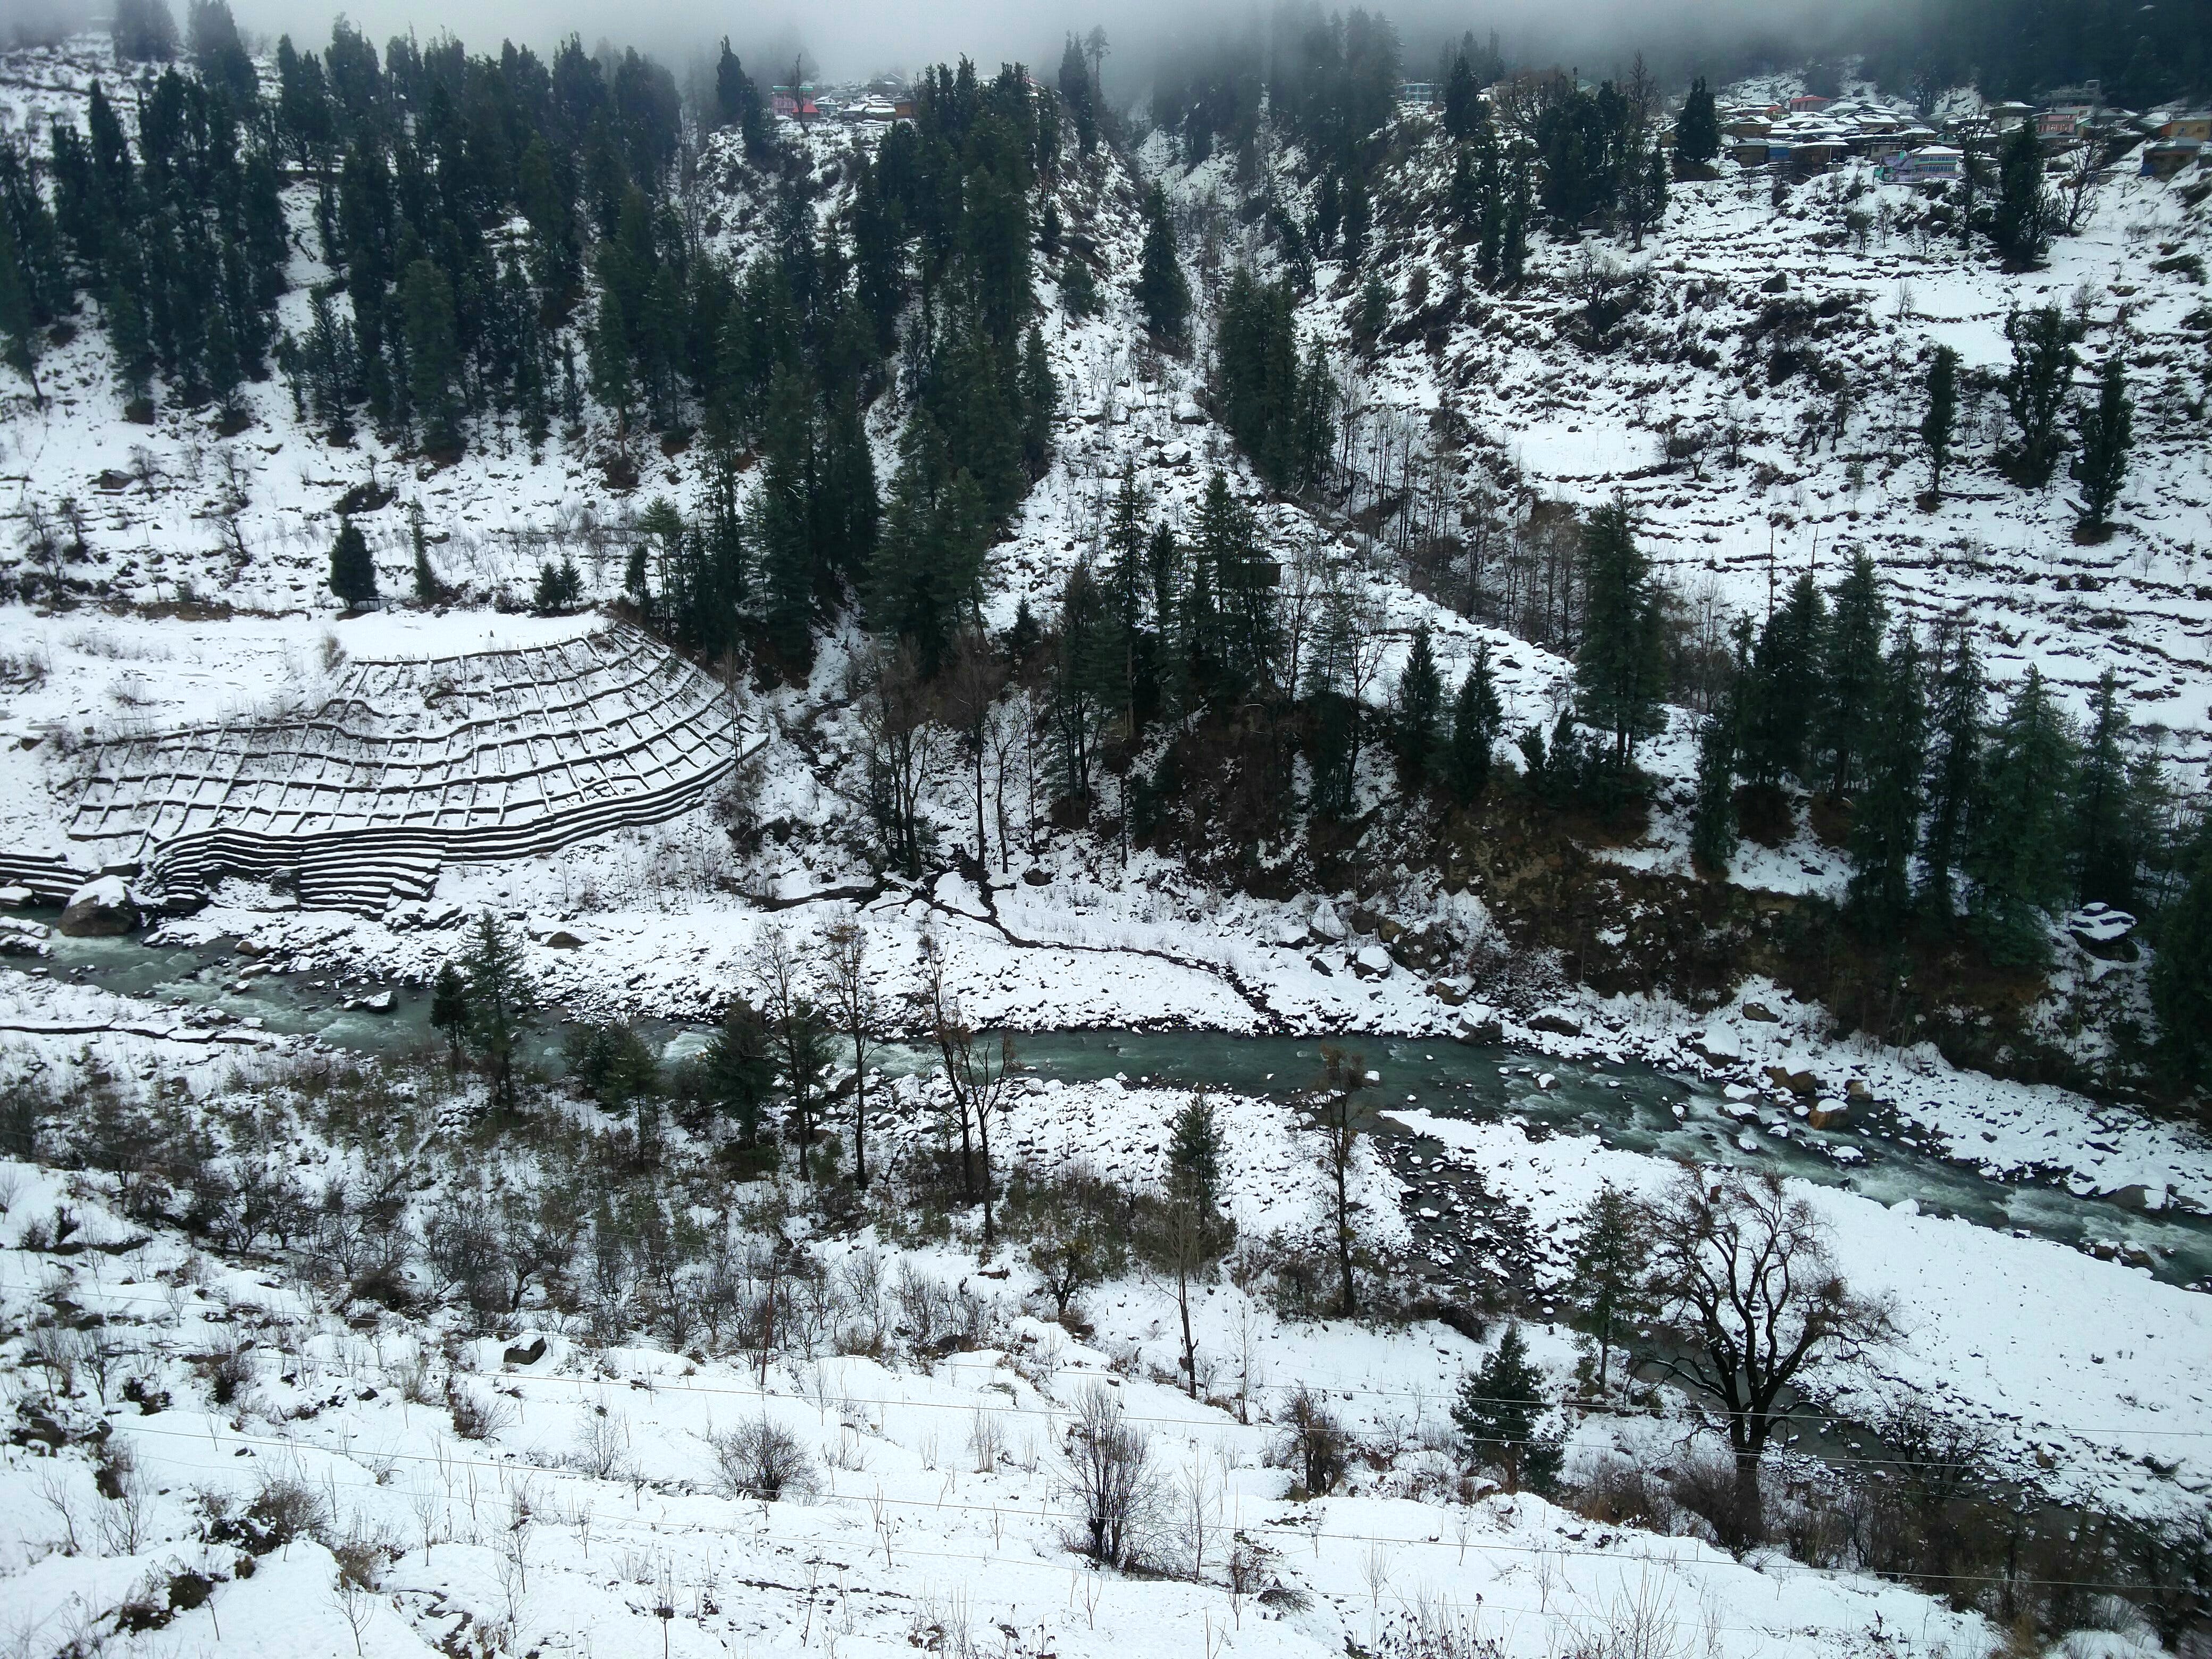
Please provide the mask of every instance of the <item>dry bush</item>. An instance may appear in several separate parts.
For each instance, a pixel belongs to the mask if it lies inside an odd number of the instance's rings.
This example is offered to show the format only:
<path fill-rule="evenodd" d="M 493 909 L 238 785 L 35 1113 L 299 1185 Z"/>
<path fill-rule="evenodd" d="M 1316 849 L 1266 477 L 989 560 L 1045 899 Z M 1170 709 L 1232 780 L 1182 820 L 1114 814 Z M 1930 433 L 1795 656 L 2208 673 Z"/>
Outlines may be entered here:
<path fill-rule="evenodd" d="M 1093 1384 L 1080 1396 L 1064 1455 L 1063 1489 L 1079 1508 L 1081 1530 L 1068 1540 L 1070 1546 L 1104 1566 L 1125 1567 L 1141 1557 L 1161 1504 L 1161 1480 L 1152 1464 L 1150 1436 L 1127 1425 L 1119 1400 L 1107 1385 Z"/>
<path fill-rule="evenodd" d="M 456 1435 L 465 1439 L 480 1441 L 493 1438 L 512 1423 L 514 1413 L 501 1402 L 483 1401 L 472 1389 L 449 1383 L 446 1400 Z"/>
<path fill-rule="evenodd" d="M 1301 1385 L 1285 1405 L 1283 1437 L 1271 1451 L 1270 1462 L 1293 1471 L 1297 1495 L 1309 1498 L 1327 1495 L 1343 1479 L 1353 1445 L 1352 1438 L 1320 1397 Z"/>
<path fill-rule="evenodd" d="M 819 1488 L 812 1458 L 793 1434 L 764 1415 L 726 1433 L 710 1437 L 719 1464 L 720 1485 L 727 1496 L 775 1501 L 810 1497 Z"/>

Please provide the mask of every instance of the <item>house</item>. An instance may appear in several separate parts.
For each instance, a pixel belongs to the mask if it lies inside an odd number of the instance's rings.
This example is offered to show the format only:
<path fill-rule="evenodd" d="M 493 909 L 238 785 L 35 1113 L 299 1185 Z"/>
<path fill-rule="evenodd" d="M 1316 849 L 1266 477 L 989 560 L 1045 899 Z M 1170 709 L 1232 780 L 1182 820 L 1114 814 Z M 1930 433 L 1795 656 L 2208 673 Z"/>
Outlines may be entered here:
<path fill-rule="evenodd" d="M 1740 167 L 1749 167 L 1765 166 L 1769 159 L 1769 144 L 1765 137 L 1737 140 L 1727 146 L 1727 157 Z"/>
<path fill-rule="evenodd" d="M 2200 143 L 2212 142 L 2212 111 L 2198 110 L 2169 114 L 2159 123 L 2157 130 L 2160 138 L 2168 140 L 2193 140 Z"/>
<path fill-rule="evenodd" d="M 1964 153 L 1956 148 L 1930 144 L 1897 155 L 1887 170 L 1892 181 L 1907 185 L 1946 184 L 1959 179 Z"/>
<path fill-rule="evenodd" d="M 1723 137 L 1734 140 L 1764 140 L 1771 131 L 1771 123 L 1764 114 L 1733 113 L 1720 124 L 1720 130 Z"/>
<path fill-rule="evenodd" d="M 2165 179 L 2171 178 L 2185 167 L 2200 161 L 2205 148 L 2204 141 L 2192 138 L 2178 137 L 2157 140 L 2144 148 L 2139 170 L 2140 176 Z"/>
<path fill-rule="evenodd" d="M 2003 131 L 2034 119 L 2036 112 L 2027 104 L 2013 100 L 1988 106 L 1984 112 L 1987 118 L 1996 130 Z"/>
<path fill-rule="evenodd" d="M 770 105 L 773 114 L 777 118 L 805 122 L 819 118 L 821 112 L 813 94 L 811 83 L 802 83 L 797 86 L 777 85 L 771 88 Z"/>
<path fill-rule="evenodd" d="M 1434 83 L 1425 82 L 1408 82 L 1401 83 L 1397 89 L 1396 102 L 1401 107 L 1432 107 L 1440 101 L 1439 89 Z"/>
<path fill-rule="evenodd" d="M 1808 93 L 1795 95 L 1790 99 L 1788 107 L 1791 113 L 1817 113 L 1827 110 L 1834 100 Z"/>

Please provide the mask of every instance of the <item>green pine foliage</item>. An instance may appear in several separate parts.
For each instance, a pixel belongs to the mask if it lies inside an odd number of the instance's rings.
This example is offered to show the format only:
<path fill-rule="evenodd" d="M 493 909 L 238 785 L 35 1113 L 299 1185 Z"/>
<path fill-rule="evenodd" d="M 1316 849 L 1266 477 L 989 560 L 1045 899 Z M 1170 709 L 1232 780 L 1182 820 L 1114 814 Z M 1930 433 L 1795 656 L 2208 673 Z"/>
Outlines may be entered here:
<path fill-rule="evenodd" d="M 1736 851 L 1738 838 L 1734 795 L 1736 755 L 1736 714 L 1732 699 L 1709 714 L 1699 726 L 1696 776 L 1690 842 L 1693 862 L 1699 870 L 1725 876 Z"/>
<path fill-rule="evenodd" d="M 1465 1454 L 1476 1466 L 1495 1471 L 1509 1493 L 1528 1489 L 1541 1494 L 1553 1489 L 1565 1455 L 1559 1436 L 1539 1431 L 1552 1404 L 1543 1373 L 1529 1358 L 1518 1324 L 1508 1325 L 1497 1347 L 1478 1371 L 1465 1378 L 1451 1410 Z"/>
<path fill-rule="evenodd" d="M 2059 421 L 2069 398 L 2076 358 L 2073 347 L 2075 329 L 2056 305 L 2045 305 L 2023 313 L 2016 311 L 2007 319 L 2006 333 L 2014 350 L 2014 361 L 2003 385 L 2003 395 L 2018 436 L 2007 458 L 2017 479 L 2027 487 L 2039 488 L 2051 478 L 2064 445 Z"/>
<path fill-rule="evenodd" d="M 623 1114 L 641 1099 L 658 1093 L 660 1083 L 657 1052 L 635 1026 L 624 1022 L 604 1023 L 587 1022 L 571 1024 L 563 1039 L 563 1057 L 570 1075 L 585 1094 L 610 1112 Z"/>
<path fill-rule="evenodd" d="M 1217 343 L 1218 383 L 1224 423 L 1269 483 L 1285 491 L 1316 488 L 1324 479 L 1333 434 L 1332 415 L 1336 392 L 1321 343 L 1302 352 L 1295 327 L 1296 300 L 1287 279 L 1264 285 L 1240 265 L 1232 276 L 1222 301 Z"/>
<path fill-rule="evenodd" d="M 757 1144 L 763 1109 L 774 1095 L 775 1073 L 769 1024 L 750 1001 L 734 998 L 709 1036 L 697 1062 L 696 1086 L 702 1098 L 732 1123 L 739 1146 L 750 1149 Z"/>
<path fill-rule="evenodd" d="M 1435 660 L 1429 627 L 1425 623 L 1415 629 L 1406 665 L 1397 683 L 1391 713 L 1391 744 L 1401 785 L 1407 794 L 1418 796 L 1435 775 L 1443 712 L 1443 682 Z"/>
<path fill-rule="evenodd" d="M 453 1061 L 458 1062 L 463 1053 L 471 1021 L 467 984 L 459 967 L 451 960 L 441 964 L 433 980 L 431 1006 L 428 1016 L 429 1025 L 447 1036 Z"/>
<path fill-rule="evenodd" d="M 538 1004 L 538 989 L 526 970 L 520 945 L 498 917 L 487 909 L 480 914 L 474 939 L 459 964 L 465 983 L 467 1011 L 466 1046 L 483 1067 L 490 1081 L 492 1103 L 496 1109 L 513 1113 L 520 1105 L 514 1071 L 521 1043 L 532 1025 Z"/>
<path fill-rule="evenodd" d="M 1487 641 L 1479 641 L 1473 662 L 1454 697 L 1449 745 L 1445 757 L 1445 781 L 1455 801 L 1468 806 L 1482 798 L 1488 785 L 1496 744 L 1503 728 L 1503 711 L 1490 661 Z"/>
<path fill-rule="evenodd" d="M 1919 428 L 1919 434 L 1929 452 L 1931 469 L 1930 495 L 1940 496 L 1943 474 L 1952 445 L 1957 410 L 1959 353 L 1948 345 L 1937 345 L 1932 356 L 1928 380 L 1928 406 Z"/>
<path fill-rule="evenodd" d="M 2034 121 L 2019 122 L 2000 153 L 1997 197 L 1991 220 L 1991 237 L 2008 270 L 2027 270 L 2042 264 L 2049 248 L 2054 216 L 2045 186 L 2042 148 Z"/>
<path fill-rule="evenodd" d="M 2132 406 L 2127 394 L 2124 356 L 2116 349 L 2105 362 L 2100 371 L 2097 400 L 2081 410 L 2077 421 L 2080 449 L 2070 472 L 2081 490 L 2078 532 L 2086 540 L 2110 532 L 2110 514 L 2125 477 L 2132 437 Z"/>
<path fill-rule="evenodd" d="M 1847 904 L 1877 937 L 1903 923 L 1911 908 L 1913 861 L 1918 842 L 1927 758 L 1927 707 L 1917 641 L 1909 629 L 1900 632 L 1879 666 L 1879 680 L 1869 700 L 1867 741 L 1862 754 L 1863 777 L 1850 823 L 1849 849 L 1851 868 Z"/>
<path fill-rule="evenodd" d="M 1633 1321 L 1650 1311 L 1650 1225 L 1644 1206 L 1631 1194 L 1606 1181 L 1577 1218 L 1570 1277 L 1577 1310 L 1599 1350 L 1597 1387 L 1601 1398 L 1608 1382 L 1610 1354 Z"/>
<path fill-rule="evenodd" d="M 2145 859 L 2146 830 L 2154 813 L 2143 797 L 2147 779 L 2131 763 L 2126 746 L 2131 721 L 2119 697 L 2115 673 L 2108 668 L 2100 678 L 2081 751 L 2072 803 L 2074 828 L 2072 860 L 2075 889 L 2082 902 L 2099 902 L 2128 911 L 2136 905 L 2138 872 Z"/>
<path fill-rule="evenodd" d="M 330 584 L 332 592 L 349 611 L 374 603 L 379 595 L 375 568 L 363 533 L 350 518 L 344 518 L 332 548 L 330 567 Z"/>
<path fill-rule="evenodd" d="M 1632 763 L 1634 742 L 1663 729 L 1664 665 L 1658 596 L 1648 559 L 1636 545 L 1627 507 L 1618 501 L 1595 510 L 1583 531 L 1581 558 L 1585 599 L 1583 639 L 1575 660 L 1578 718 L 1610 736 L 1613 765 L 1624 770 Z"/>
<path fill-rule="evenodd" d="M 1180 267 L 1174 229 L 1163 190 L 1156 181 L 1148 190 L 1144 204 L 1145 232 L 1133 296 L 1148 331 L 1161 342 L 1179 343 L 1184 338 L 1192 301 L 1188 283 Z"/>
<path fill-rule="evenodd" d="M 2059 907 L 2069 896 L 2069 817 L 2079 750 L 2070 723 L 2037 669 L 2032 664 L 2009 707 L 1990 731 L 1984 759 L 1981 806 L 1970 846 L 1968 872 L 1972 878 L 1972 914 L 1976 927 L 1997 960 L 2039 966 L 2049 952 L 2044 915 Z"/>
<path fill-rule="evenodd" d="M 1820 684 L 1815 724 L 1816 742 L 1828 791 L 1838 799 L 1856 794 L 1863 784 L 1866 757 L 1875 740 L 1884 676 L 1882 645 L 1887 614 L 1870 556 L 1862 550 L 1830 595 L 1827 616 L 1820 642 Z"/>
<path fill-rule="evenodd" d="M 1826 631 L 1826 601 L 1813 575 L 1808 571 L 1794 580 L 1784 603 L 1774 611 L 1758 635 L 1741 691 L 1741 770 L 1753 781 L 1771 786 L 1789 778 L 1804 781 L 1812 778 L 1813 718 L 1819 703 L 1822 642 Z"/>
<path fill-rule="evenodd" d="M 2150 975 L 2151 996 L 2159 1023 L 2160 1057 L 2172 1078 L 2184 1087 L 2212 1090 L 2212 826 L 2200 827 L 2189 860 L 2187 885 L 2161 921 L 2158 933 L 2158 954 Z"/>
<path fill-rule="evenodd" d="M 1718 155 L 1722 139 L 1715 100 L 1703 76 L 1695 78 L 1676 125 L 1675 151 L 1686 161 L 1700 164 L 1711 164 Z"/>
<path fill-rule="evenodd" d="M 1926 789 L 1927 811 L 1921 844 L 1922 897 L 1928 912 L 1939 925 L 1948 928 L 1956 913 L 1956 878 L 1965 861 L 1979 811 L 1987 696 L 1982 670 L 1967 629 L 1954 623 L 1937 635 Z"/>

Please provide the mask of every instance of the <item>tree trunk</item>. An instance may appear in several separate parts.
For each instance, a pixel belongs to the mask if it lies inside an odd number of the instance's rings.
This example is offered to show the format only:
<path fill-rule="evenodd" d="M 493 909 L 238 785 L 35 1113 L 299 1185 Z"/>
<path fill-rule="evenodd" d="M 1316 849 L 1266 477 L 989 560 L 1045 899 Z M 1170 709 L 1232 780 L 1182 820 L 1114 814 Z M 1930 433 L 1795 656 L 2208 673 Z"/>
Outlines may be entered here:
<path fill-rule="evenodd" d="M 1735 1535 L 1732 1540 L 1738 1548 L 1747 1548 L 1760 1541 L 1765 1534 L 1762 1498 L 1759 1482 L 1760 1451 L 1755 1449 L 1735 1450 L 1732 1525 Z"/>

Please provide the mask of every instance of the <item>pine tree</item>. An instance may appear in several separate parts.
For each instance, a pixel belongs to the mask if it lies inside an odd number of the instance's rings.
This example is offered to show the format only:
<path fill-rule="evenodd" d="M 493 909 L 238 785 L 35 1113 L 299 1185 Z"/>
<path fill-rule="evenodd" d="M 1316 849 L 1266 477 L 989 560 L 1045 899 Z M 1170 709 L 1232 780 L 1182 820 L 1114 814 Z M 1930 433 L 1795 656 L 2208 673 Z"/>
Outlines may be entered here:
<path fill-rule="evenodd" d="M 1770 617 L 1759 635 L 1741 686 L 1741 722 L 1738 729 L 1743 772 L 1755 782 L 1773 785 L 1790 776 L 1804 782 L 1814 775 L 1808 754 L 1820 686 L 1820 644 L 1826 628 L 1826 603 L 1810 572 L 1803 572 L 1793 581 L 1787 600 Z"/>
<path fill-rule="evenodd" d="M 2137 792 L 2124 745 L 2130 720 L 2118 696 L 2115 672 L 2107 668 L 2100 678 L 2073 798 L 2075 886 L 2082 902 L 2100 902 L 2125 911 L 2133 908 L 2137 873 L 2143 851 L 2137 816 Z"/>
<path fill-rule="evenodd" d="M 2212 820 L 2199 829 L 2190 861 L 2191 872 L 2182 896 L 2159 919 L 2157 957 L 2150 974 L 2150 991 L 2160 1028 L 2160 1055 L 2171 1075 L 2181 1086 L 2212 1090 Z"/>
<path fill-rule="evenodd" d="M 21 252 L 7 213 L 0 211 L 0 359 L 21 375 L 31 388 L 36 405 L 44 408 L 44 396 L 36 374 L 36 363 L 40 343 L 35 296 L 24 272 Z"/>
<path fill-rule="evenodd" d="M 442 963 L 434 979 L 428 1022 L 433 1028 L 445 1033 L 450 1046 L 450 1058 L 457 1065 L 461 1056 L 470 1023 L 470 1009 L 466 983 L 459 968 L 451 960 Z"/>
<path fill-rule="evenodd" d="M 1389 321 L 1390 291 L 1378 270 L 1370 270 L 1361 284 L 1352 322 L 1352 341 L 1360 349 L 1372 352 Z"/>
<path fill-rule="evenodd" d="M 1992 220 L 1992 238 L 2008 270 L 2027 270 L 2041 264 L 2049 248 L 2052 215 L 2044 185 L 2044 164 L 2039 138 L 2033 119 L 2020 122 L 2000 156 L 1997 199 Z"/>
<path fill-rule="evenodd" d="M 1700 724 L 1690 844 L 1694 866 L 1717 875 L 1726 874 L 1737 847 L 1737 827 L 1734 800 L 1736 725 L 1733 693 Z"/>
<path fill-rule="evenodd" d="M 738 1146 L 751 1149 L 757 1140 L 762 1108 L 773 1094 L 775 1066 L 771 1054 L 771 1035 L 767 1023 L 751 1004 L 741 997 L 732 1000 L 700 1054 L 700 1080 L 703 1097 L 735 1124 Z"/>
<path fill-rule="evenodd" d="M 1356 267 L 1363 258 L 1370 228 L 1371 210 L 1368 191 L 1363 179 L 1355 173 L 1349 179 L 1343 191 L 1342 218 L 1343 256 L 1346 264 Z"/>
<path fill-rule="evenodd" d="M 1212 1098 L 1202 1094 L 1194 1094 L 1171 1122 L 1167 1153 L 1170 1187 L 1177 1195 L 1188 1195 L 1209 1217 L 1219 1209 L 1225 1140 L 1221 1121 Z"/>
<path fill-rule="evenodd" d="M 1933 729 L 1926 794 L 1929 816 L 1922 844 L 1923 890 L 1930 917 L 1947 928 L 1955 915 L 1954 878 L 1963 864 L 1979 814 L 1987 688 L 1965 624 L 1952 621 L 1938 636 L 1936 655 L 1939 663 L 1931 722 Z"/>
<path fill-rule="evenodd" d="M 2070 472 L 2081 489 L 2077 539 L 2100 538 L 2110 531 L 2109 515 L 2125 476 L 2132 434 L 2132 408 L 2126 394 L 2125 365 L 2122 353 L 2117 349 L 2101 367 L 2098 401 L 2082 409 L 2076 420 L 2081 448 Z"/>
<path fill-rule="evenodd" d="M 1443 131 L 1454 142 L 1464 142 L 1474 136 L 1479 124 L 1486 120 L 1483 102 L 1472 65 L 1466 52 L 1455 53 L 1445 84 L 1443 114 Z"/>
<path fill-rule="evenodd" d="M 532 1022 L 537 1002 L 537 988 L 525 970 L 520 949 L 498 917 L 487 909 L 480 914 L 475 940 L 462 960 L 469 1008 L 468 1045 L 489 1074 L 493 1105 L 509 1113 L 520 1103 L 514 1079 L 514 1060 L 523 1038 Z"/>
<path fill-rule="evenodd" d="M 335 596 L 350 611 L 374 603 L 379 595 L 375 567 L 362 531 L 349 518 L 342 518 L 340 531 L 332 547 L 330 565 L 330 586 Z"/>
<path fill-rule="evenodd" d="M 1474 659 L 1455 697 L 1447 760 L 1447 782 L 1455 799 L 1465 806 L 1480 799 L 1486 788 L 1495 745 L 1502 726 L 1502 708 L 1490 663 L 1487 641 L 1478 641 Z"/>
<path fill-rule="evenodd" d="M 1602 1399 L 1607 1387 L 1610 1356 L 1617 1330 L 1642 1315 L 1649 1305 L 1650 1229 L 1643 1205 L 1607 1180 L 1578 1218 L 1570 1279 L 1578 1309 L 1597 1343 L 1599 1352 L 1598 1392 Z"/>
<path fill-rule="evenodd" d="M 2033 664 L 2017 694 L 1990 734 L 1984 766 L 1984 805 L 1971 842 L 1968 870 L 1974 881 L 1972 911 L 1977 927 L 1999 960 L 2039 965 L 2048 951 L 2042 914 L 2061 905 L 2068 891 L 2069 816 L 2078 752 L 2069 724 Z"/>
<path fill-rule="evenodd" d="M 2014 361 L 2004 384 L 2005 403 L 2019 433 L 2019 442 L 2010 459 L 2020 483 L 2039 489 L 2053 473 L 2063 443 L 2057 422 L 2066 404 L 2076 362 L 2069 326 L 2057 305 L 2045 305 L 2024 313 L 2015 311 L 2008 317 L 2006 332 L 2014 349 Z"/>
<path fill-rule="evenodd" d="M 410 520 L 412 548 L 414 597 L 419 605 L 437 605 L 446 598 L 446 590 L 436 576 L 429 559 L 423 517 L 420 506 L 416 504 L 410 511 Z"/>
<path fill-rule="evenodd" d="M 1929 451 L 1931 466 L 1930 496 L 1940 498 L 1943 473 L 1951 447 L 1957 409 L 1957 373 L 1960 354 L 1949 345 L 1938 345 L 1934 353 L 1928 380 L 1928 410 L 1919 427 L 1919 434 Z"/>
<path fill-rule="evenodd" d="M 1715 100 L 1704 76 L 1695 78 L 1676 125 L 1676 153 L 1690 162 L 1710 164 L 1718 155 L 1722 140 Z"/>
<path fill-rule="evenodd" d="M 1434 659 L 1429 627 L 1425 623 L 1416 626 L 1406 667 L 1399 678 L 1392 714 L 1393 748 L 1401 788 L 1410 794 L 1419 794 L 1431 776 L 1437 745 L 1443 698 L 1443 680 Z"/>
<path fill-rule="evenodd" d="M 1063 305 L 1071 318 L 1079 321 L 1097 313 L 1099 308 L 1099 296 L 1095 276 L 1089 261 L 1081 252 L 1070 249 L 1063 261 L 1060 283 Z"/>
<path fill-rule="evenodd" d="M 1451 1411 L 1466 1455 L 1477 1465 L 1498 1471 L 1507 1492 L 1517 1492 L 1524 1487 L 1541 1494 L 1552 1488 L 1565 1455 L 1558 1436 L 1540 1435 L 1538 1426 L 1550 1407 L 1543 1373 L 1529 1358 L 1518 1324 L 1508 1325 L 1497 1349 L 1477 1372 L 1464 1380 Z"/>
<path fill-rule="evenodd" d="M 1918 841 L 1927 757 L 1926 701 L 1917 642 L 1910 629 L 1900 632 L 1883 662 L 1869 735 L 1863 787 L 1851 820 L 1849 849 L 1852 872 L 1848 890 L 1849 904 L 1871 933 L 1878 936 L 1903 921 L 1911 908 L 1912 861 Z"/>
<path fill-rule="evenodd" d="M 423 449 L 434 457 L 449 457 L 459 452 L 459 407 L 453 387 L 460 368 L 453 285 L 442 269 L 425 258 L 409 264 L 400 289 L 400 306 L 407 346 L 410 394 L 422 428 Z"/>
<path fill-rule="evenodd" d="M 1820 702 L 1818 714 L 1819 747 L 1826 762 L 1828 790 L 1839 799 L 1857 792 L 1863 760 L 1875 737 L 1874 727 L 1883 689 L 1882 642 L 1887 613 L 1870 556 L 1861 550 L 1844 579 L 1835 587 L 1821 643 Z"/>
<path fill-rule="evenodd" d="M 1145 232 L 1133 297 L 1150 333 L 1164 341 L 1179 343 L 1184 338 L 1191 302 L 1190 293 L 1177 258 L 1176 238 L 1164 191 L 1156 181 L 1148 191 L 1144 205 Z"/>
<path fill-rule="evenodd" d="M 1579 719 L 1612 734 L 1613 765 L 1629 766 L 1635 740 L 1664 728 L 1661 700 L 1665 686 L 1659 611 L 1648 559 L 1636 545 L 1627 507 L 1619 500 L 1595 510 L 1584 529 L 1581 553 L 1585 602 L 1583 640 L 1575 659 Z"/>
<path fill-rule="evenodd" d="M 1058 390 L 1041 330 L 1034 325 L 1027 331 L 1021 362 L 1022 444 L 1024 465 L 1031 481 L 1042 478 L 1051 455 L 1053 422 L 1057 410 Z"/>

